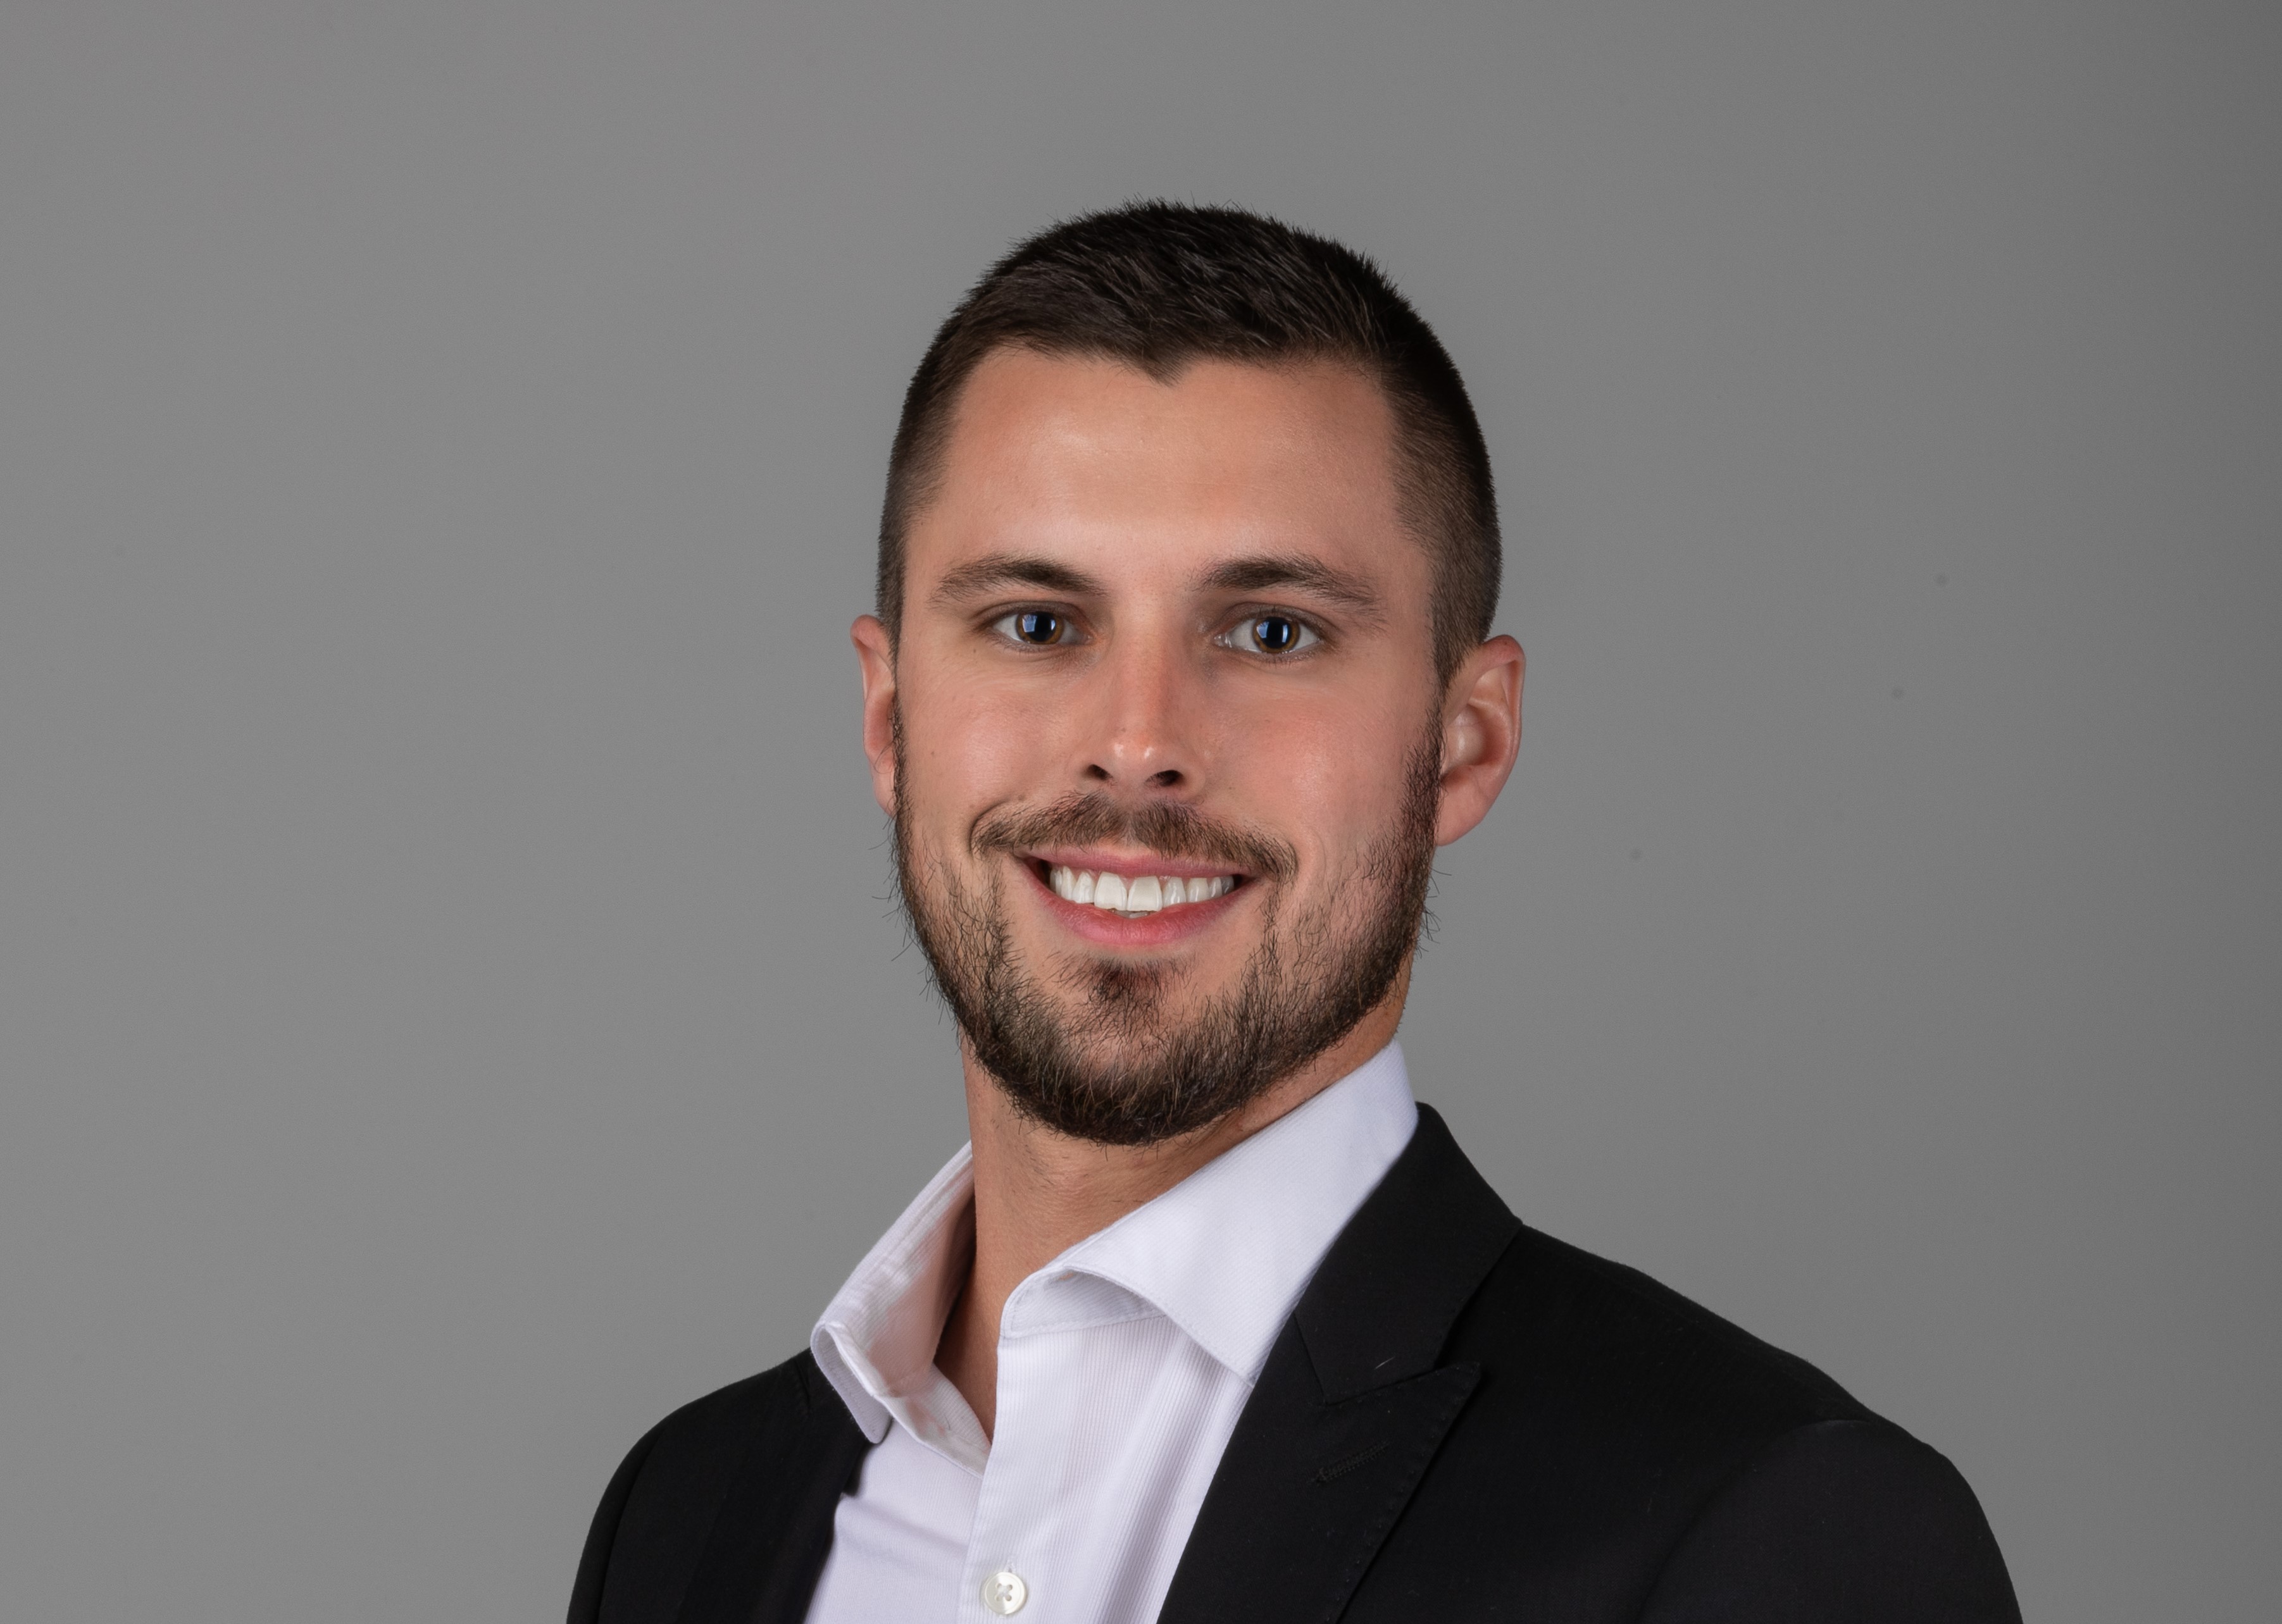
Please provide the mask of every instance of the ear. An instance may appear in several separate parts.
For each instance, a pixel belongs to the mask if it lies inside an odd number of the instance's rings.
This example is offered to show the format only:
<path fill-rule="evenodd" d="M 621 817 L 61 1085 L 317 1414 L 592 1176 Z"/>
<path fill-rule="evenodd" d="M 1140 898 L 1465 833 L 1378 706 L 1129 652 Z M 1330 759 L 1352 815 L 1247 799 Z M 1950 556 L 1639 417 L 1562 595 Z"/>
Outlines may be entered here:
<path fill-rule="evenodd" d="M 866 614 L 856 619 L 850 632 L 860 661 L 863 689 L 863 746 L 870 765 L 875 798 L 882 811 L 893 817 L 896 806 L 896 765 L 894 738 L 896 675 L 893 639 L 879 617 Z"/>
<path fill-rule="evenodd" d="M 1499 795 L 1513 769 L 1521 733 L 1520 705 L 1525 663 L 1525 652 L 1511 637 L 1501 635 L 1483 644 L 1468 657 L 1448 684 L 1443 711 L 1442 765 L 1436 844 L 1448 845 L 1477 827 Z"/>

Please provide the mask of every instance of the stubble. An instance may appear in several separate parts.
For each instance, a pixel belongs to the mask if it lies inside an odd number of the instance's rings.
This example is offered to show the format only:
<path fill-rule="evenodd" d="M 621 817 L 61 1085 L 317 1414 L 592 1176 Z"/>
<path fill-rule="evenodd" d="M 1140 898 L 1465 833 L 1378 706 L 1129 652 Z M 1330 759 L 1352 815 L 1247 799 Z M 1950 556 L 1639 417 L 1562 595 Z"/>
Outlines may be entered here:
<path fill-rule="evenodd" d="M 980 1063 L 1021 1113 L 1059 1133 L 1106 1145 L 1145 1146 L 1191 1133 L 1238 1110 L 1335 1045 L 1386 996 L 1416 948 L 1432 878 L 1440 764 L 1439 724 L 1410 753 L 1396 817 L 1305 909 L 1288 906 L 1297 854 L 1280 838 L 1168 802 L 1123 808 L 1103 795 L 1074 795 L 1042 807 L 998 809 L 979 820 L 967 835 L 968 850 L 987 878 L 980 887 L 965 883 L 951 866 L 916 849 L 906 816 L 894 820 L 897 880 L 904 909 L 943 996 Z M 1197 1002 L 1178 996 L 1185 969 L 1071 951 L 1045 964 L 1028 963 L 1012 940 L 1000 853 L 1115 841 L 1169 856 L 1229 863 L 1262 886 L 1260 940 L 1230 985 Z M 895 728 L 898 794 L 908 780 L 899 716 Z"/>

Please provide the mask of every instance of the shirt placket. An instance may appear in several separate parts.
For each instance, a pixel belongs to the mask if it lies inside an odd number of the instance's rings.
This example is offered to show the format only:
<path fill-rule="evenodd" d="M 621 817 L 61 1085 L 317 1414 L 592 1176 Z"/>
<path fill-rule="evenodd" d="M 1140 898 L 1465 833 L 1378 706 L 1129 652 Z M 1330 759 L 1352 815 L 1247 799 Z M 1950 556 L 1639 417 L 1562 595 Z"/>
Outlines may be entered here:
<path fill-rule="evenodd" d="M 1075 1538 L 1091 1512 L 1085 1465 L 1068 1457 L 1072 1440 L 1083 1435 L 1083 1411 L 1102 1396 L 1085 1393 L 1072 1377 L 1075 1341 L 1087 1332 L 1060 1327 L 1053 1331 L 1003 1336 L 999 1349 L 998 1412 L 967 1551 L 959 1617 L 963 1624 L 994 1624 L 1009 1618 L 1025 1624 L 1083 1624 L 1091 1604 L 1080 1594 Z"/>

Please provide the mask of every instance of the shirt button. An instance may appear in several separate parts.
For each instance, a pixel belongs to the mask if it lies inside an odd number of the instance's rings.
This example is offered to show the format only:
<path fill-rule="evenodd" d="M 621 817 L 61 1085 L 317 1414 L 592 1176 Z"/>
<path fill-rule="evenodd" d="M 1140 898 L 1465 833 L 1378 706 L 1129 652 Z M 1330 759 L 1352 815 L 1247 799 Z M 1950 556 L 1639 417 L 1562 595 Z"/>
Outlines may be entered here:
<path fill-rule="evenodd" d="M 1028 1588 L 1024 1579 L 1011 1570 L 1002 1570 L 986 1579 L 982 1587 L 982 1599 L 988 1611 L 1000 1616 L 1009 1616 L 1020 1611 L 1028 1600 Z"/>

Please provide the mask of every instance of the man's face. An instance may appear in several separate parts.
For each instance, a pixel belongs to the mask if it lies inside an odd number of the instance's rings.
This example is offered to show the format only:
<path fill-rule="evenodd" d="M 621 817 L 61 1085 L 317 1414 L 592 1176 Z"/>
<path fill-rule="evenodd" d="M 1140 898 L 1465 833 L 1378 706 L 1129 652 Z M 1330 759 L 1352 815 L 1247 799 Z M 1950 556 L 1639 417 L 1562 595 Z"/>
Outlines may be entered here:
<path fill-rule="evenodd" d="M 890 660 L 877 623 L 859 623 L 875 783 L 894 818 L 906 909 L 974 1055 L 1023 1110 L 1054 1129 L 1106 1142 L 1147 1143 L 1205 1125 L 1326 1050 L 1397 988 L 1412 949 L 1438 832 L 1448 718 L 1432 644 L 1429 558 L 1399 521 L 1391 414 L 1378 386 L 1347 368 L 1197 362 L 1166 383 L 1116 362 L 1006 351 L 983 361 L 959 401 L 936 485 L 908 527 L 903 624 Z"/>

